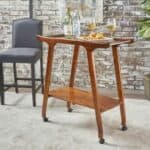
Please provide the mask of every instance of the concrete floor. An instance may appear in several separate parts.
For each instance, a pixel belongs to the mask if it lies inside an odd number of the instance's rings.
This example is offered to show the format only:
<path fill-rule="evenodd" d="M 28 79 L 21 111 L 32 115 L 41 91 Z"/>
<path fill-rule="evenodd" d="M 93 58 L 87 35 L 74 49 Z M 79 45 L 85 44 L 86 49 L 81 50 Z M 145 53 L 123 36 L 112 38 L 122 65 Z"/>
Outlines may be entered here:
<path fill-rule="evenodd" d="M 99 144 L 97 136 L 97 129 L 95 119 L 95 115 L 93 110 L 75 105 L 73 113 L 68 113 L 66 110 L 66 103 L 62 101 L 51 98 L 49 99 L 47 115 L 48 115 L 50 122 L 44 123 L 41 118 L 41 111 L 42 95 L 40 94 L 37 95 L 37 107 L 34 108 L 32 107 L 31 94 L 28 93 L 16 94 L 13 92 L 6 92 L 6 106 L 0 106 L 0 150 L 93 150 L 150 150 L 150 118 L 149 120 L 150 112 L 150 101 L 146 100 L 126 99 L 126 106 L 127 118 L 128 130 L 124 132 L 120 131 L 120 113 L 118 107 L 107 112 L 103 113 L 104 133 L 104 137 L 107 142 L 103 145 Z"/>

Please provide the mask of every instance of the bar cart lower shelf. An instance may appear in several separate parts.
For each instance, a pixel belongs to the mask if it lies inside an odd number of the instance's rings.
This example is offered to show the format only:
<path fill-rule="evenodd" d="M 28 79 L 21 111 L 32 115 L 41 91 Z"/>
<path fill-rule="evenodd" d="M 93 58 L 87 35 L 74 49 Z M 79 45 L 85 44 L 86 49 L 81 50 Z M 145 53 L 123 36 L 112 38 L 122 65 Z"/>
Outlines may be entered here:
<path fill-rule="evenodd" d="M 92 92 L 90 92 L 82 90 L 76 88 L 68 87 L 62 87 L 64 88 L 59 88 L 52 90 L 49 92 L 49 96 L 50 96 L 66 101 L 73 103 L 71 104 L 76 104 L 84 106 L 91 108 L 95 109 L 94 108 L 94 104 L 92 98 Z M 101 105 L 100 110 L 100 112 L 104 112 L 117 106 L 121 104 L 120 103 L 117 99 L 114 99 L 110 97 L 99 95 L 98 96 L 98 100 L 100 107 Z"/>

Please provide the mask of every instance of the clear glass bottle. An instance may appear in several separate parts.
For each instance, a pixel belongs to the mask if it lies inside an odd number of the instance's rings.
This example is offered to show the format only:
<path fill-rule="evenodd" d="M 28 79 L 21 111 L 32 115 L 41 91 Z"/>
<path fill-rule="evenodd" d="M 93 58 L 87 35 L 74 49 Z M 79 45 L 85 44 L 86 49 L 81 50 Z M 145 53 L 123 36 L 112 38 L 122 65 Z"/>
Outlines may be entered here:
<path fill-rule="evenodd" d="M 72 37 L 73 33 L 73 21 L 71 13 L 71 8 L 69 7 L 68 6 L 65 17 L 64 18 L 63 24 L 64 26 L 64 35 L 69 38 Z"/>
<path fill-rule="evenodd" d="M 78 10 L 75 10 L 73 14 L 73 36 L 76 38 L 80 36 L 80 16 Z"/>

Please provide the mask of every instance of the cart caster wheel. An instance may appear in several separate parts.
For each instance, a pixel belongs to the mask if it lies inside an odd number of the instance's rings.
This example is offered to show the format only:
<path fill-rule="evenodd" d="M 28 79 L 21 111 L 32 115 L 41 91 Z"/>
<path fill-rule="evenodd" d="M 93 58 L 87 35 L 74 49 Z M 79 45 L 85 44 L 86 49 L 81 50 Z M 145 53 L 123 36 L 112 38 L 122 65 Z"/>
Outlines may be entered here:
<path fill-rule="evenodd" d="M 72 112 L 73 110 L 74 109 L 70 108 L 69 107 L 68 112 Z"/>
<path fill-rule="evenodd" d="M 48 118 L 46 117 L 44 117 L 43 120 L 44 122 L 48 122 Z"/>
<path fill-rule="evenodd" d="M 127 126 L 123 126 L 121 129 L 122 131 L 126 131 L 128 129 Z"/>
<path fill-rule="evenodd" d="M 105 139 L 101 138 L 99 142 L 100 144 L 104 144 L 105 143 Z"/>

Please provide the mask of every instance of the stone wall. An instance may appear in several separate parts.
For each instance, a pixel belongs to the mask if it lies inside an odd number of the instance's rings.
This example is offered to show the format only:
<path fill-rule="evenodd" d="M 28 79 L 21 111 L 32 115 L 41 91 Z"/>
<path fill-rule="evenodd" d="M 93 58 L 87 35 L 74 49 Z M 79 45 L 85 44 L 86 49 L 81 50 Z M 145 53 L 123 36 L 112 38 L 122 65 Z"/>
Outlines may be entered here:
<path fill-rule="evenodd" d="M 144 74 L 150 73 L 150 45 L 148 41 L 143 41 L 139 39 L 135 44 L 129 45 L 125 45 L 120 48 L 120 57 L 123 76 L 123 82 L 124 88 L 131 89 L 138 89 L 143 90 L 143 78 Z M 104 22 L 109 17 L 114 16 L 117 20 L 119 27 L 114 36 L 121 36 L 132 37 L 134 36 L 137 40 L 137 19 L 144 16 L 144 13 L 141 8 L 138 0 L 105 0 L 104 5 Z M 28 17 L 28 0 L 1 0 L 0 3 L 0 50 L 4 49 L 11 46 L 11 26 L 12 20 L 19 18 Z M 60 1 L 62 0 L 34 0 L 34 18 L 43 20 L 44 25 L 43 32 L 45 34 L 57 33 L 62 32 L 61 19 L 61 15 L 59 11 Z M 97 49 L 95 52 L 95 57 L 97 73 L 98 87 L 104 87 L 113 88 L 115 85 L 115 80 L 111 50 L 109 49 Z M 71 46 L 69 48 L 59 44 L 56 48 L 57 52 L 55 56 L 53 74 L 53 80 L 55 85 L 64 84 L 68 83 L 71 60 L 72 55 Z M 79 58 L 79 63 L 77 72 L 76 85 L 82 87 L 88 87 L 90 86 L 89 82 L 88 71 L 86 60 L 86 55 L 84 50 L 81 50 Z M 19 68 L 18 72 L 20 75 L 25 74 L 26 76 L 30 76 L 29 65 L 19 65 L 18 68 Z M 10 74 L 12 73 L 10 65 L 6 65 L 5 74 L 6 80 L 12 81 L 14 77 Z M 47 55 L 47 50 L 44 50 L 44 57 L 48 56 Z M 44 59 L 44 68 L 46 63 L 46 59 Z M 44 49 L 48 48 L 44 44 Z M 39 72 L 37 69 L 37 74 Z"/>

